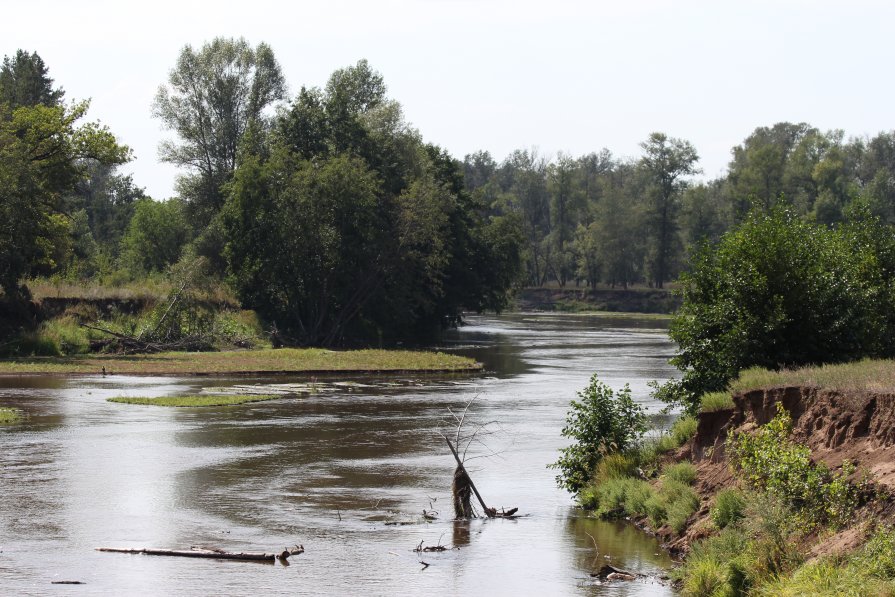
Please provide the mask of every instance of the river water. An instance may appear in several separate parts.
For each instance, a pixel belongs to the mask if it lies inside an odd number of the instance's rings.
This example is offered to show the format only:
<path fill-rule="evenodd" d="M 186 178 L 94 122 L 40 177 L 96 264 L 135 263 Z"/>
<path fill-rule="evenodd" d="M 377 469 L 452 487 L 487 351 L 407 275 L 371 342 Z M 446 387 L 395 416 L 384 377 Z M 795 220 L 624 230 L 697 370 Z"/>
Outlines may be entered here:
<path fill-rule="evenodd" d="M 569 495 L 556 488 L 549 465 L 565 442 L 560 434 L 568 404 L 594 371 L 614 388 L 630 383 L 635 398 L 656 412 L 660 406 L 649 401 L 647 381 L 675 375 L 667 361 L 674 349 L 660 320 L 579 315 L 517 314 L 472 318 L 438 347 L 476 358 L 485 364 L 486 374 L 474 377 L 386 380 L 256 378 L 0 377 L 0 405 L 20 407 L 29 416 L 23 424 L 0 428 L 0 594 L 168 595 L 327 594 L 398 595 L 671 595 L 671 590 L 652 580 L 599 585 L 588 574 L 606 563 L 650 575 L 661 575 L 672 563 L 656 541 L 626 524 L 593 520 L 578 511 Z M 458 412 L 471 400 L 465 429 L 490 422 L 468 454 L 470 474 L 489 506 L 519 507 L 520 519 L 452 522 L 450 488 L 454 461 L 438 431 L 450 432 L 448 408 Z M 233 390 L 285 393 L 281 400 L 225 408 L 177 409 L 108 403 L 107 396 Z M 98 546 L 184 548 L 199 546 L 239 550 L 279 551 L 297 543 L 307 550 L 284 565 L 94 552 Z M 419 544 L 453 547 L 446 552 L 417 554 L 413 550 Z M 438 512 L 436 521 L 422 522 L 422 510 Z M 53 585 L 52 581 L 82 581 L 83 586 Z"/>

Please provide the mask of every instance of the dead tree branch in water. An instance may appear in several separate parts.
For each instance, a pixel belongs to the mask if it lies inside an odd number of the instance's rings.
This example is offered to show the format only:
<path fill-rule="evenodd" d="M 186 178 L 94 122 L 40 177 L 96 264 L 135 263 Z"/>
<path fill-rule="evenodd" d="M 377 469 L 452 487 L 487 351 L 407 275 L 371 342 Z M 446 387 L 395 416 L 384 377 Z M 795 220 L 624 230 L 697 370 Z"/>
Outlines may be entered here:
<path fill-rule="evenodd" d="M 465 429 L 470 407 L 478 396 L 476 395 L 465 404 L 463 410 L 458 413 L 449 408 L 447 409 L 453 420 L 455 427 L 453 434 L 453 442 L 448 435 L 441 433 L 457 463 L 452 482 L 452 492 L 455 517 L 459 519 L 476 517 L 471 501 L 471 495 L 475 496 L 485 515 L 491 518 L 496 517 L 513 516 L 518 509 L 514 508 L 507 512 L 498 512 L 496 508 L 488 507 L 471 478 L 465 464 L 469 460 L 486 456 L 494 456 L 500 454 L 486 445 L 483 439 L 500 431 L 498 424 L 494 421 L 473 425 L 471 432 Z M 486 449 L 487 453 L 475 456 L 467 456 L 473 443 Z"/>

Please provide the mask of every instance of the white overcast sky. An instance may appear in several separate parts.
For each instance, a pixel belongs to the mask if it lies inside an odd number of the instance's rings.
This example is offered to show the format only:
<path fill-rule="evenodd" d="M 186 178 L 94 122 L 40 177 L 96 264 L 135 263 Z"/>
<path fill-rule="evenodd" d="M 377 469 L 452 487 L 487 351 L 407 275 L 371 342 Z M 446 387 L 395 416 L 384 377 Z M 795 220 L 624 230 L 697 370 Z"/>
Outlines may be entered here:
<path fill-rule="evenodd" d="M 619 156 L 638 156 L 640 143 L 653 130 L 688 139 L 696 146 L 707 178 L 724 173 L 733 147 L 757 127 L 781 121 L 806 121 L 822 129 L 844 129 L 848 136 L 863 136 L 894 128 L 895 3 L 881 1 L 641 0 L 592 1 L 416 0 L 328 2 L 216 1 L 33 0 L 4 3 L 0 25 L 1 54 L 12 54 L 19 48 L 40 53 L 69 100 L 91 98 L 90 118 L 100 120 L 134 150 L 136 160 L 123 168 L 156 199 L 171 196 L 177 169 L 157 161 L 157 145 L 167 134 L 150 115 L 151 100 L 186 43 L 196 47 L 216 36 L 244 37 L 253 44 L 264 40 L 273 48 L 294 95 L 302 85 L 322 86 L 331 72 L 365 57 L 384 76 L 392 97 L 402 103 L 407 118 L 429 142 L 441 144 L 457 157 L 484 148 L 500 161 L 513 149 L 536 147 L 548 157 L 562 151 L 577 155 L 606 147 Z"/>

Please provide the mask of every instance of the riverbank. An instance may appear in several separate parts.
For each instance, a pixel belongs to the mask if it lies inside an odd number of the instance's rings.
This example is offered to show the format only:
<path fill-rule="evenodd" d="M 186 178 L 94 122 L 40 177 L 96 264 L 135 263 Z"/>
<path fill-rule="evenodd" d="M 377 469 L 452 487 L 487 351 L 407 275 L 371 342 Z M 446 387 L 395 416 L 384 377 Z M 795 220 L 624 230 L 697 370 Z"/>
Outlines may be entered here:
<path fill-rule="evenodd" d="M 893 361 L 865 361 L 858 363 L 780 372 L 749 370 L 732 384 L 727 406 L 716 400 L 687 427 L 695 432 L 678 449 L 666 449 L 678 442 L 663 437 L 666 450 L 643 448 L 634 453 L 603 459 L 592 485 L 581 492 L 580 500 L 603 516 L 626 516 L 645 530 L 659 537 L 670 551 L 685 559 L 677 574 L 684 596 L 836 594 L 873 595 L 895 594 L 895 386 Z"/>
<path fill-rule="evenodd" d="M 514 308 L 519 311 L 551 311 L 575 313 L 588 312 L 616 312 L 646 314 L 660 314 L 671 315 L 680 305 L 680 300 L 670 289 L 638 288 L 607 288 L 595 289 L 569 287 L 571 288 L 526 288 L 519 291 L 514 298 Z"/>
<path fill-rule="evenodd" d="M 69 375 L 74 374 L 183 375 L 270 375 L 287 374 L 324 375 L 332 373 L 345 374 L 464 373 L 473 373 L 482 370 L 482 365 L 473 359 L 439 352 L 396 350 L 362 350 L 340 351 L 320 349 L 299 349 L 284 348 L 211 352 L 173 352 L 131 355 L 83 355 L 63 357 L 25 357 L 0 360 L 0 375 L 47 374 Z"/>

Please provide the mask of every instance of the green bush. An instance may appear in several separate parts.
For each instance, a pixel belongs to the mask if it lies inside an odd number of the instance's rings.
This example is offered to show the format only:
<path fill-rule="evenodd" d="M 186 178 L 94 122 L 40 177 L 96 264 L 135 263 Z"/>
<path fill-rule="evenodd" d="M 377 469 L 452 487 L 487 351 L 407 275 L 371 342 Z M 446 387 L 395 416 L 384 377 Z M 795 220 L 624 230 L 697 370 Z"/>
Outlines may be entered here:
<path fill-rule="evenodd" d="M 772 368 L 848 361 L 863 358 L 895 355 L 895 280 L 889 273 L 895 269 L 895 238 L 884 224 L 866 214 L 857 214 L 852 224 L 834 229 L 804 221 L 781 206 L 768 211 L 754 210 L 739 227 L 725 234 L 717 245 L 704 247 L 694 255 L 687 272 L 680 278 L 682 305 L 672 320 L 669 333 L 680 349 L 672 361 L 683 373 L 683 378 L 666 384 L 657 390 L 656 397 L 682 405 L 691 413 L 698 411 L 703 393 L 722 391 L 740 370 L 753 366 Z"/>
<path fill-rule="evenodd" d="M 869 574 L 878 578 L 890 580 L 895 578 L 895 532 L 890 528 L 881 528 L 873 535 L 856 558 L 856 564 Z"/>
<path fill-rule="evenodd" d="M 716 495 L 714 504 L 710 511 L 710 516 L 713 523 L 718 529 L 722 529 L 739 520 L 743 517 L 746 505 L 745 499 L 739 491 L 735 489 L 723 489 Z"/>
<path fill-rule="evenodd" d="M 593 375 L 588 386 L 578 393 L 579 400 L 573 400 L 566 418 L 566 423 L 561 435 L 574 441 L 572 445 L 562 449 L 560 459 L 549 467 L 561 470 L 556 478 L 558 485 L 572 492 L 576 493 L 586 486 L 600 459 L 607 454 L 623 452 L 634 446 L 647 430 L 647 421 L 643 408 L 634 402 L 628 384 L 621 391 L 615 392 Z"/>
<path fill-rule="evenodd" d="M 704 559 L 695 562 L 687 567 L 687 575 L 681 588 L 682 594 L 686 597 L 726 597 L 735 595 L 730 586 L 729 579 L 729 567 L 713 559 Z"/>
<path fill-rule="evenodd" d="M 811 460 L 809 447 L 793 442 L 790 438 L 791 419 L 780 403 L 777 403 L 778 413 L 769 423 L 753 434 L 742 433 L 729 436 L 727 446 L 732 462 L 739 470 L 741 475 L 750 486 L 769 492 L 795 508 L 805 523 L 829 523 L 835 526 L 844 524 L 853 513 L 858 503 L 859 492 L 848 483 L 847 477 L 854 471 L 854 467 L 845 462 L 841 474 L 834 474 L 823 464 L 815 465 Z"/>
<path fill-rule="evenodd" d="M 79 325 L 76 317 L 65 316 L 60 318 L 50 320 L 41 324 L 37 333 L 58 348 L 58 354 L 66 355 L 83 354 L 89 351 L 90 343 L 87 330 Z"/>
<path fill-rule="evenodd" d="M 667 466 L 664 471 L 664 477 L 690 486 L 694 481 L 696 477 L 696 468 L 691 462 L 681 462 Z"/>

